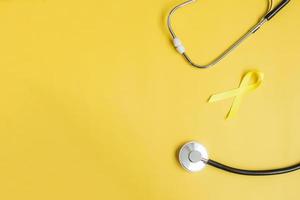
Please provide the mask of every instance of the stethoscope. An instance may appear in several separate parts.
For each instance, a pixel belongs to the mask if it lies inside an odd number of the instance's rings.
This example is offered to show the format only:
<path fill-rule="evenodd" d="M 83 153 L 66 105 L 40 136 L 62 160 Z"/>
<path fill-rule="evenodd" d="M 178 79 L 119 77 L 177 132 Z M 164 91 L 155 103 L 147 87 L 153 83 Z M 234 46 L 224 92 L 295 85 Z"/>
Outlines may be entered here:
<path fill-rule="evenodd" d="M 246 33 L 238 40 L 219 56 L 211 62 L 205 65 L 200 65 L 193 62 L 186 52 L 186 50 L 183 44 L 179 38 L 175 33 L 172 26 L 171 19 L 173 15 L 177 10 L 190 4 L 196 1 L 197 0 L 189 0 L 179 5 L 178 5 L 171 10 L 168 16 L 167 23 L 168 28 L 173 39 L 173 42 L 174 46 L 179 53 L 193 66 L 199 68 L 208 68 L 213 66 L 220 62 L 222 60 L 230 53 L 234 50 L 244 41 L 253 34 L 259 29 L 267 22 L 273 18 L 278 12 L 290 2 L 290 0 L 283 0 L 273 9 L 272 10 L 273 4 L 273 0 L 269 1 L 269 7 L 266 13 L 262 19 L 256 24 Z"/>
<path fill-rule="evenodd" d="M 197 142 L 193 141 L 187 143 L 182 146 L 179 152 L 179 161 L 182 167 L 188 171 L 191 172 L 197 172 L 202 170 L 207 165 L 213 166 L 214 167 L 228 172 L 242 175 L 255 176 L 263 176 L 276 175 L 288 173 L 295 171 L 300 169 L 300 163 L 290 166 L 282 168 L 277 169 L 265 170 L 250 170 L 240 169 L 228 166 L 215 161 L 211 159 L 209 159 L 208 153 L 205 147 L 201 144 Z"/>
<path fill-rule="evenodd" d="M 228 166 L 215 161 L 209 158 L 208 153 L 205 147 L 201 144 L 195 141 L 192 141 L 187 143 L 182 146 L 179 152 L 179 162 L 183 168 L 190 172 L 197 172 L 202 170 L 208 165 L 228 172 L 242 175 L 255 176 L 263 176 L 276 175 L 288 173 L 295 171 L 300 169 L 300 163 L 290 166 L 282 168 L 277 169 L 263 170 L 250 170 L 240 169 Z M 184 57 L 192 66 L 200 68 L 208 68 L 218 63 L 237 47 L 246 39 L 255 32 L 268 21 L 272 19 L 282 8 L 288 4 L 290 0 L 284 0 L 279 3 L 273 10 L 272 7 L 272 1 L 269 7 L 268 11 L 264 17 L 253 27 L 243 36 L 218 57 L 210 63 L 206 65 L 199 65 L 194 63 L 187 54 L 184 47 L 182 43 L 173 30 L 171 23 L 171 17 L 178 9 L 183 7 L 195 1 L 196 0 L 189 0 L 172 9 L 168 17 L 167 24 L 171 34 L 173 41 L 174 45 L 178 52 L 184 56 Z"/>

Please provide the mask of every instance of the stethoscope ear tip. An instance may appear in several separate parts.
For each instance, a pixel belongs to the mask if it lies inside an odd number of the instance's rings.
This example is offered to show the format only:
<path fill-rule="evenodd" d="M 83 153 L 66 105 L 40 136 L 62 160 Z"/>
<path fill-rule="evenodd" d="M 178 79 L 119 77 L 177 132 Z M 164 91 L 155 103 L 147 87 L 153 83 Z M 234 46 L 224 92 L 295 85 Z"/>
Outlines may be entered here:
<path fill-rule="evenodd" d="M 182 146 L 179 152 L 179 161 L 182 167 L 186 170 L 190 172 L 196 172 L 200 171 L 204 169 L 208 160 L 208 155 L 207 151 L 205 147 L 199 143 L 195 141 L 192 141 L 187 143 Z"/>

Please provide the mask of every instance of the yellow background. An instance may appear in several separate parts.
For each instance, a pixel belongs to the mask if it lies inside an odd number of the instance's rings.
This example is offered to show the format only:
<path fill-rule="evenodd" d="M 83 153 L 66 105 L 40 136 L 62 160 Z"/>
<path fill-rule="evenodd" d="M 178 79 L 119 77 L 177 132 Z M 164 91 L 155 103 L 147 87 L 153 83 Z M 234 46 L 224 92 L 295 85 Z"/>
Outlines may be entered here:
<path fill-rule="evenodd" d="M 244 177 L 227 173 L 208 167 L 201 173 L 191 174 L 183 170 L 177 162 L 176 152 L 183 143 L 190 140 L 198 140 L 206 146 L 212 158 L 237 167 L 259 169 L 279 167 L 294 164 L 299 160 L 300 142 L 299 116 L 300 110 L 300 66 L 299 62 L 300 42 L 300 1 L 295 0 L 225 60 L 211 70 L 200 70 L 189 66 L 171 45 L 165 22 L 167 13 L 180 0 L 121 0 L 105 1 L 90 0 L 82 1 L 60 0 L 0 0 L 0 87 L 1 91 L 0 106 L 0 200 L 67 200 L 99 199 L 116 200 L 186 200 L 190 199 L 225 200 L 299 199 L 300 172 L 274 177 Z M 190 54 L 196 62 L 205 63 L 212 59 L 234 41 L 261 17 L 267 7 L 267 0 L 226 0 L 205 0 L 179 11 L 174 18 L 174 27 Z M 206 103 L 207 98 L 212 94 L 237 87 L 243 73 L 252 69 L 261 70 L 265 75 L 265 81 L 259 89 L 244 98 L 237 118 L 229 121 L 223 120 L 233 100 L 210 104 Z"/>

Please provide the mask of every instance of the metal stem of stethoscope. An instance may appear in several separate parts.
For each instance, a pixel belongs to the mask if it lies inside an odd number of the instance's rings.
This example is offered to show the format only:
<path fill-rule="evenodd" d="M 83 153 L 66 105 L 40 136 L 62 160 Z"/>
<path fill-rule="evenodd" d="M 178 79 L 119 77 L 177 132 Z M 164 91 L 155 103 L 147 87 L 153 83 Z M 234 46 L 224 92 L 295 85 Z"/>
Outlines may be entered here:
<path fill-rule="evenodd" d="M 173 39 L 173 43 L 178 52 L 183 55 L 186 60 L 193 66 L 199 68 L 208 68 L 213 66 L 220 62 L 223 59 L 230 53 L 234 50 L 244 41 L 254 33 L 262 26 L 268 21 L 274 17 L 284 6 L 288 4 L 290 0 L 284 0 L 277 6 L 272 10 L 272 6 L 269 6 L 269 8 L 265 16 L 255 25 L 237 41 L 219 56 L 207 65 L 200 65 L 193 62 L 191 58 L 187 55 L 185 48 L 180 40 L 175 33 L 172 27 L 171 19 L 173 15 L 178 9 L 186 6 L 196 1 L 197 0 L 189 0 L 185 2 L 178 5 L 171 10 L 168 16 L 167 22 L 168 28 Z"/>

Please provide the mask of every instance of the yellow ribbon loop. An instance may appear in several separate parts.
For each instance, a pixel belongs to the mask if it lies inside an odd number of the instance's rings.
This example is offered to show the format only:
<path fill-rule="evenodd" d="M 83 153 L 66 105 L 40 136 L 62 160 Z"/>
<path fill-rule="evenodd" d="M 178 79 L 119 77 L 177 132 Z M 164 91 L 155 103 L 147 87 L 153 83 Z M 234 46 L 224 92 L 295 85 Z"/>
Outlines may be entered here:
<path fill-rule="evenodd" d="M 235 98 L 230 109 L 230 110 L 227 115 L 226 118 L 227 119 L 231 118 L 236 115 L 240 106 L 242 98 L 245 94 L 258 88 L 261 84 L 264 78 L 264 74 L 260 72 L 256 71 L 250 71 L 244 75 L 240 84 L 239 88 L 225 92 L 213 95 L 209 98 L 208 102 L 211 103 L 216 102 L 230 98 L 235 97 Z M 251 84 L 251 80 L 255 80 L 255 82 Z"/>

